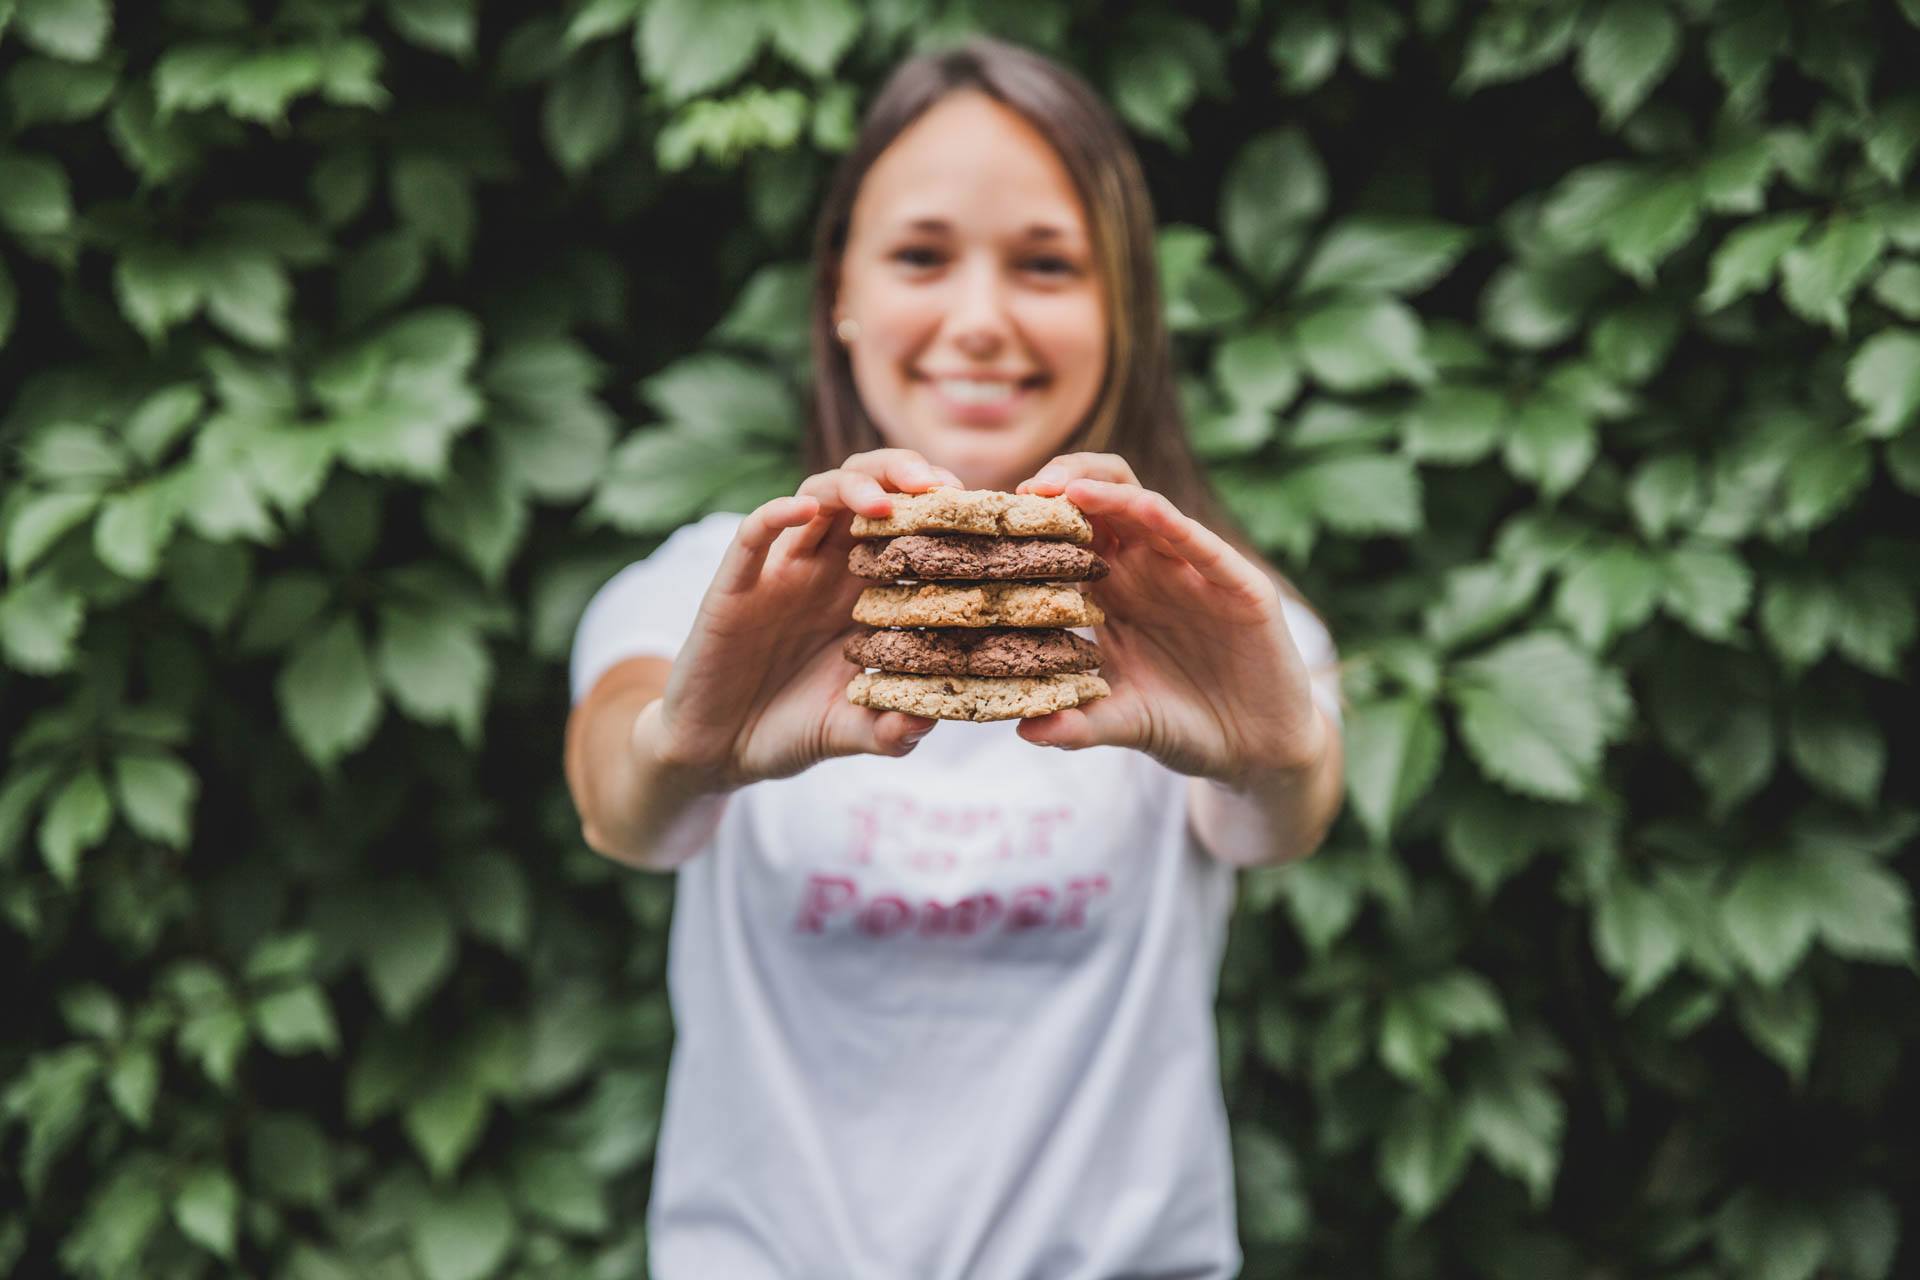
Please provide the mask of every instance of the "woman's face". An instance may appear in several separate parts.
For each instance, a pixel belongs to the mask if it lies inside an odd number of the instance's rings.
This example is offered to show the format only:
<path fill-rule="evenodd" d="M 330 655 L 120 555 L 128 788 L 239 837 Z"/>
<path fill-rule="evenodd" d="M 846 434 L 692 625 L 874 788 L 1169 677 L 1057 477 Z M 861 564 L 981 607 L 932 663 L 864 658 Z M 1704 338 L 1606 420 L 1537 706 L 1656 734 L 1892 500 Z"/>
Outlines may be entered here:
<path fill-rule="evenodd" d="M 1011 489 L 1057 453 L 1092 408 L 1106 373 L 1109 319 L 1084 209 L 1061 158 L 1026 119 L 983 93 L 964 90 L 945 98 L 903 131 L 870 168 L 855 199 L 840 274 L 835 320 L 853 319 L 858 331 L 847 344 L 855 386 L 868 414 L 889 446 L 914 449 L 973 488 Z"/>

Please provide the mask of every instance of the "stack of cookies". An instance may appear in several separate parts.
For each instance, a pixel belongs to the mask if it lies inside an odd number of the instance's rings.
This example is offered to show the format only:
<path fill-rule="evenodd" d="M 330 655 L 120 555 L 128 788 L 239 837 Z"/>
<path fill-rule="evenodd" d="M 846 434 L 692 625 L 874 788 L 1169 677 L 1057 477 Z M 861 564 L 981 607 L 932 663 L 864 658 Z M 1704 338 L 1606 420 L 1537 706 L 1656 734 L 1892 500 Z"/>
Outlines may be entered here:
<path fill-rule="evenodd" d="M 853 574 L 885 582 L 862 591 L 852 617 L 867 627 L 844 645 L 847 660 L 867 669 L 850 682 L 846 696 L 857 705 L 941 719 L 989 721 L 1042 715 L 1109 695 L 1109 685 L 1094 672 L 1103 657 L 1098 647 L 1067 629 L 1103 624 L 1104 613 L 1077 585 L 1104 577 L 1109 566 L 1089 548 L 1093 533 L 1083 513 L 1064 498 L 947 487 L 920 494 L 891 494 L 893 513 L 884 519 L 855 515 L 851 531 L 858 540 L 848 559 Z"/>

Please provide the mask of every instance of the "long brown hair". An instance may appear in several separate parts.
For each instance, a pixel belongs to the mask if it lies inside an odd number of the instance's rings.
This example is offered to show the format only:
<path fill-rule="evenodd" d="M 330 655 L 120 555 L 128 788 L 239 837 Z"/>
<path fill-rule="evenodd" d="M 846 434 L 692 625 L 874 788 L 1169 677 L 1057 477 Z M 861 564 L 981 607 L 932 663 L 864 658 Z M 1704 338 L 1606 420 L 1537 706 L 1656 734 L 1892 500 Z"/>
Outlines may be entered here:
<path fill-rule="evenodd" d="M 886 444 L 861 403 L 846 352 L 835 337 L 833 317 L 840 267 L 857 192 L 874 162 L 903 131 L 934 105 L 957 90 L 980 90 L 1025 118 L 1058 152 L 1087 211 L 1097 272 L 1106 290 L 1110 334 L 1107 375 L 1093 406 L 1060 452 L 1112 452 L 1127 458 L 1144 487 L 1159 492 L 1259 563 L 1265 563 L 1243 530 L 1218 499 L 1190 449 L 1164 320 L 1155 247 L 1153 209 L 1137 154 L 1123 129 L 1099 95 L 1077 74 L 1033 50 L 978 35 L 956 45 L 912 56 L 896 68 L 866 111 L 857 138 L 833 175 L 815 227 L 810 328 L 815 377 L 804 459 L 809 473 L 833 468 L 850 456 Z M 1288 594 L 1300 596 L 1284 576 L 1276 574 Z"/>

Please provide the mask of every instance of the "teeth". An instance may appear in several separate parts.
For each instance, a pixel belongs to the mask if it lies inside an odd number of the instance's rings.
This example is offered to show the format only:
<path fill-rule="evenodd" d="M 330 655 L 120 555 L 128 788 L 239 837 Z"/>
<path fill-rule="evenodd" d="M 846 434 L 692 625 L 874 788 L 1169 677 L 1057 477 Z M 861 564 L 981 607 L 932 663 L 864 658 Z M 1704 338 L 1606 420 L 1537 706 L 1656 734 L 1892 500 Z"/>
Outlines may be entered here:
<path fill-rule="evenodd" d="M 937 384 L 943 394 L 959 402 L 974 404 L 1001 403 L 1012 398 L 1015 388 L 1011 383 L 1000 381 L 981 381 L 965 379 L 942 379 Z"/>

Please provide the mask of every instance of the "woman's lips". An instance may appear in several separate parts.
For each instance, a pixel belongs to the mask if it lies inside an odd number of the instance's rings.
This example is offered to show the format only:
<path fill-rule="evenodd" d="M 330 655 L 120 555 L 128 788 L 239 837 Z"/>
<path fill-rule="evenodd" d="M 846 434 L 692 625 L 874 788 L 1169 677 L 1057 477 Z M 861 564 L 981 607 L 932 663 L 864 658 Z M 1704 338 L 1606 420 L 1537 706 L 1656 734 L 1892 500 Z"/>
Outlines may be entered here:
<path fill-rule="evenodd" d="M 1038 377 L 1016 381 L 932 378 L 921 377 L 922 381 L 950 420 L 973 425 L 999 425 L 1011 419 L 1030 394 L 1045 379 Z"/>

